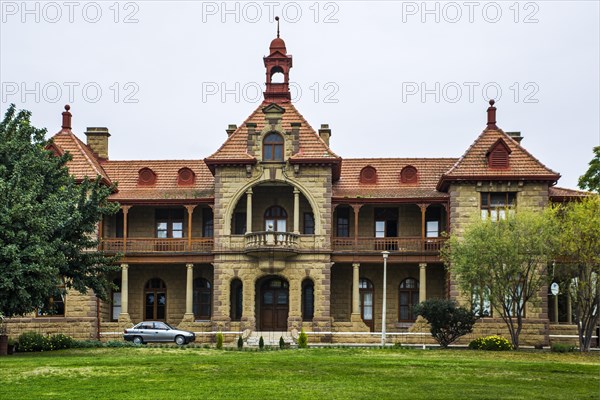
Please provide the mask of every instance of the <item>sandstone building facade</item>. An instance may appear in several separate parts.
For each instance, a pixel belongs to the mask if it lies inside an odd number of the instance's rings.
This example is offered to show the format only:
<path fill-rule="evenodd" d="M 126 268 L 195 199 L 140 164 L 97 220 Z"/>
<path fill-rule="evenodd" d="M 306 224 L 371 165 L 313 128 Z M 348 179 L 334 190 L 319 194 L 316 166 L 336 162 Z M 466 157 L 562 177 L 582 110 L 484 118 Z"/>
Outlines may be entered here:
<path fill-rule="evenodd" d="M 208 158 L 195 160 L 119 161 L 109 160 L 107 128 L 88 128 L 86 145 L 71 130 L 71 111 L 64 111 L 62 130 L 53 137 L 51 149 L 57 153 L 70 152 L 73 158 L 68 167 L 77 178 L 100 176 L 107 184 L 118 183 L 118 189 L 110 198 L 121 205 L 121 211 L 99 223 L 100 250 L 120 256 L 121 272 L 112 277 L 119 290 L 112 292 L 110 302 L 99 302 L 92 293 L 84 295 L 71 292 L 64 295 L 59 291 L 36 315 L 10 320 L 11 334 L 33 329 L 48 333 L 61 332 L 80 338 L 119 336 L 123 328 L 143 320 L 161 320 L 198 333 L 199 340 L 210 340 L 217 330 L 231 333 L 262 331 L 294 332 L 303 328 L 317 340 L 339 342 L 379 340 L 376 333 L 382 331 L 383 275 L 383 252 L 388 251 L 386 293 L 387 316 L 384 322 L 391 342 L 411 340 L 411 335 L 428 329 L 417 321 L 411 307 L 424 299 L 439 297 L 460 298 L 456 285 L 439 258 L 444 232 L 461 233 L 474 215 L 500 219 L 504 213 L 545 207 L 550 201 L 564 201 L 582 193 L 554 187 L 560 176 L 522 148 L 520 133 L 506 133 L 496 126 L 496 110 L 492 101 L 487 111 L 487 126 L 460 158 L 372 158 L 348 159 L 338 156 L 329 146 L 331 131 L 327 124 L 315 131 L 291 102 L 288 84 L 292 60 L 279 36 L 270 43 L 269 55 L 265 57 L 266 87 L 263 103 L 239 126 L 230 125 L 223 145 Z M 569 322 L 563 304 L 559 322 L 544 289 L 539 304 L 528 306 L 524 343 L 548 343 L 554 323 Z M 493 314 L 478 323 L 479 331 L 503 333 L 503 324 Z M 484 301 L 476 307 L 490 308 Z"/>

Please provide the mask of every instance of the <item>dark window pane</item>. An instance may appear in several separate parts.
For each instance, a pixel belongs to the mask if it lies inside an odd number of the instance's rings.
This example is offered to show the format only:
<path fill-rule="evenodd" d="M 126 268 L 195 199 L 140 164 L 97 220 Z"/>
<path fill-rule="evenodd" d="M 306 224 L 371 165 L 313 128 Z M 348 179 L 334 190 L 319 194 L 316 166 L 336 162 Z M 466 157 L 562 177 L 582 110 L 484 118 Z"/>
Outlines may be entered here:
<path fill-rule="evenodd" d="M 273 303 L 273 292 L 271 291 L 267 291 L 263 293 L 263 303 L 266 305 L 272 305 Z"/>
<path fill-rule="evenodd" d="M 306 234 L 314 234 L 315 224 L 314 219 L 314 215 L 311 213 L 304 213 L 304 229 L 303 233 Z"/>

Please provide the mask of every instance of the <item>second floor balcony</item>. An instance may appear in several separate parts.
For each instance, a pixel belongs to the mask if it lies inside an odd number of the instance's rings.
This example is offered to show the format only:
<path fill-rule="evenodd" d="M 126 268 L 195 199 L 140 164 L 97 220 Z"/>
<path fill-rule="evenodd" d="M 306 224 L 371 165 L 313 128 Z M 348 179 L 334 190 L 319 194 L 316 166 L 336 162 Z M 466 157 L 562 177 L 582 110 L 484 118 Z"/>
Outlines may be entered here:
<path fill-rule="evenodd" d="M 169 238 L 104 238 L 100 240 L 100 250 L 110 254 L 145 254 L 168 253 L 211 253 L 213 250 L 214 238 L 194 238 L 190 239 L 184 238 L 177 239 Z"/>
<path fill-rule="evenodd" d="M 356 238 L 342 237 L 334 237 L 332 240 L 332 250 L 336 252 L 361 253 L 379 253 L 382 251 L 388 251 L 393 254 L 438 254 L 445 241 L 445 238 L 438 238 L 404 237 L 387 237 L 383 238 L 369 237 L 360 237 Z"/>

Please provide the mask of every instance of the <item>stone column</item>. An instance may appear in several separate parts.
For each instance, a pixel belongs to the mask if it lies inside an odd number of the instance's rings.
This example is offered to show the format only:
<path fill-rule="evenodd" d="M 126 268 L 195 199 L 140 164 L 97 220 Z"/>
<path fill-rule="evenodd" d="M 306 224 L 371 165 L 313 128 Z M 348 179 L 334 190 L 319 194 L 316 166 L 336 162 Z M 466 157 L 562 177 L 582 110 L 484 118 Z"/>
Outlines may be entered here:
<path fill-rule="evenodd" d="M 360 315 L 359 294 L 359 274 L 360 263 L 352 263 L 353 269 L 352 302 L 352 314 Z"/>
<path fill-rule="evenodd" d="M 420 271 L 419 290 L 419 302 L 422 302 L 426 300 L 426 269 L 427 265 L 426 263 L 423 263 L 419 264 Z"/>
<path fill-rule="evenodd" d="M 300 202 L 299 197 L 300 191 L 296 188 L 295 187 L 293 191 L 294 197 L 294 219 L 293 223 L 294 223 L 293 233 L 298 234 L 300 233 L 299 226 L 300 212 L 299 207 L 300 209 Z"/>
<path fill-rule="evenodd" d="M 119 322 L 130 322 L 130 317 L 128 311 L 128 264 L 123 263 L 121 266 L 121 274 L 122 272 L 121 281 L 121 312 L 118 318 Z"/>
<path fill-rule="evenodd" d="M 128 227 L 128 212 L 131 207 L 132 206 L 122 206 L 123 216 L 124 220 L 123 225 L 123 253 L 125 254 L 127 251 L 127 247 Z"/>
<path fill-rule="evenodd" d="M 251 233 L 252 231 L 252 193 L 253 195 L 252 189 L 248 189 L 246 192 L 247 197 L 246 218 L 246 233 Z"/>
<path fill-rule="evenodd" d="M 193 284 L 194 264 L 188 263 L 186 266 L 187 273 L 186 278 L 186 301 L 185 314 L 183 319 L 186 321 L 194 321 L 193 306 Z"/>

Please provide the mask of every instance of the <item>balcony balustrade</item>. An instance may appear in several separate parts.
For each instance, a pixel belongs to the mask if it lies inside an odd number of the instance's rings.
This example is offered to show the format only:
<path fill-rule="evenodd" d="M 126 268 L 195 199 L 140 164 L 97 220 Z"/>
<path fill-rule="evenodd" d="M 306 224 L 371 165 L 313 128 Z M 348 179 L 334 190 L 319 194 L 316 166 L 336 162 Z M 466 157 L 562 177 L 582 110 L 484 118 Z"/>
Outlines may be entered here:
<path fill-rule="evenodd" d="M 421 237 L 388 237 L 384 238 L 364 237 L 360 237 L 356 240 L 350 237 L 333 237 L 332 242 L 333 252 L 374 252 L 389 251 L 392 253 L 408 254 L 421 253 L 438 253 L 446 239 L 443 238 L 427 238 L 423 240 Z"/>
<path fill-rule="evenodd" d="M 208 253 L 212 252 L 214 242 L 213 238 L 194 238 L 190 241 L 186 238 L 175 239 L 153 238 L 126 238 L 126 242 L 124 238 L 106 238 L 100 240 L 100 250 L 110 253 L 117 253 L 130 254 L 135 253 L 139 254 L 150 253 Z"/>
<path fill-rule="evenodd" d="M 299 235 L 294 233 L 286 232 L 263 231 L 259 232 L 246 233 L 245 237 L 245 252 L 252 255 L 258 255 L 262 253 L 289 255 L 295 254 L 299 248 Z"/>

